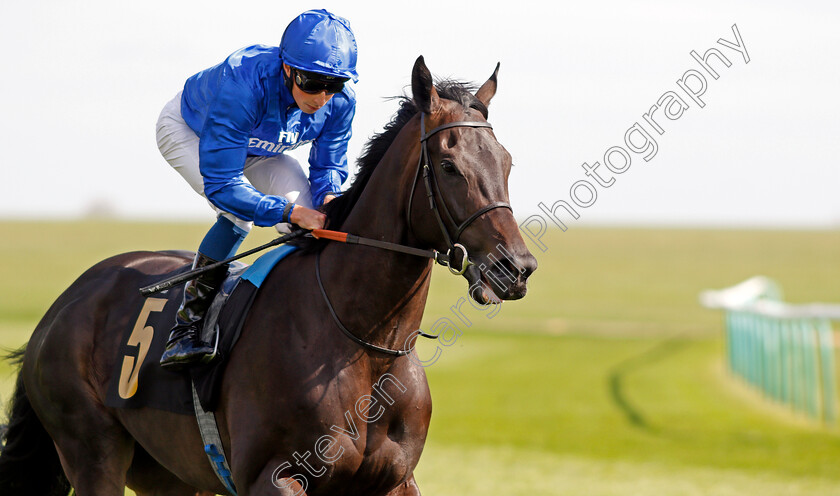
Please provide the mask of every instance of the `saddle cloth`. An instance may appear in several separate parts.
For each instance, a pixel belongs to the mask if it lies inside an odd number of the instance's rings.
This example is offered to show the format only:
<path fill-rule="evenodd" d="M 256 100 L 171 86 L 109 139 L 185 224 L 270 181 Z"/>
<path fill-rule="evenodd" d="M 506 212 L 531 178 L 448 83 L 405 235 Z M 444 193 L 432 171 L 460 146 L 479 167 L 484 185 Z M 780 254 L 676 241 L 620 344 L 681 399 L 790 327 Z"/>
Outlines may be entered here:
<path fill-rule="evenodd" d="M 139 306 L 136 316 L 125 330 L 119 349 L 119 355 L 106 396 L 106 405 L 115 408 L 135 408 L 148 407 L 186 415 L 195 415 L 191 383 L 194 383 L 202 408 L 209 412 L 215 411 L 218 401 L 218 392 L 227 358 L 239 337 L 244 320 L 261 284 L 274 266 L 297 248 L 290 245 L 283 245 L 263 255 L 250 266 L 237 262 L 233 263 L 226 279 L 206 315 L 201 338 L 213 344 L 212 329 L 218 327 L 218 352 L 221 356 L 209 365 L 196 365 L 184 371 L 175 372 L 163 370 L 159 364 L 169 333 L 175 322 L 175 314 L 181 303 L 184 284 L 145 298 Z M 191 270 L 189 265 L 168 274 L 151 277 L 148 284 Z"/>

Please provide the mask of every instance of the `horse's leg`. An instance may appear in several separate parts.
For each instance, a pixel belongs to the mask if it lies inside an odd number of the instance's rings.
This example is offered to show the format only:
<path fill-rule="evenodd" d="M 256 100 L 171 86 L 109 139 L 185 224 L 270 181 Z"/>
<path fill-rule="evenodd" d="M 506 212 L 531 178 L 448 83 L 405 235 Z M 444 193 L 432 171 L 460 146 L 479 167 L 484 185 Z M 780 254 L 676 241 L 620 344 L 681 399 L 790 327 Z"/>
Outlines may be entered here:
<path fill-rule="evenodd" d="M 79 435 L 71 435 L 65 432 L 53 435 L 61 463 L 67 477 L 78 496 L 122 496 L 125 491 L 125 474 L 130 464 L 133 440 L 109 426 L 102 425 L 102 430 L 90 429 L 85 426 L 77 426 Z"/>
<path fill-rule="evenodd" d="M 305 490 L 295 478 L 289 477 L 277 478 L 276 472 L 283 462 L 278 459 L 267 464 L 254 480 L 249 482 L 246 489 L 240 487 L 239 496 L 260 496 L 268 494 L 279 496 L 306 496 Z"/>
<path fill-rule="evenodd" d="M 75 403 L 65 402 L 73 394 L 68 391 L 67 397 L 63 394 L 52 396 L 53 403 L 46 407 L 42 403 L 40 411 L 44 425 L 54 441 L 65 473 L 78 496 L 122 496 L 125 491 L 126 474 L 132 459 L 134 441 L 122 427 L 104 411 L 104 407 L 92 401 L 90 397 L 76 396 Z"/>
<path fill-rule="evenodd" d="M 132 462 L 127 474 L 127 486 L 139 496 L 211 496 L 215 493 L 200 491 L 184 482 L 163 467 L 137 444 Z"/>
<path fill-rule="evenodd" d="M 386 496 L 420 496 L 421 494 L 416 482 L 413 473 L 406 482 L 402 483 L 396 488 L 387 494 Z"/>
<path fill-rule="evenodd" d="M 100 370 L 94 340 L 95 329 L 102 327 L 107 315 L 101 305 L 110 286 L 97 280 L 89 281 L 83 276 L 56 301 L 34 332 L 27 347 L 23 362 L 22 375 L 28 397 L 43 425 L 54 441 L 64 472 L 78 496 L 123 496 L 125 489 L 125 475 L 132 460 L 134 440 L 104 405 Z M 118 338 L 114 337 L 111 344 L 104 340 L 97 343 L 113 354 Z"/>

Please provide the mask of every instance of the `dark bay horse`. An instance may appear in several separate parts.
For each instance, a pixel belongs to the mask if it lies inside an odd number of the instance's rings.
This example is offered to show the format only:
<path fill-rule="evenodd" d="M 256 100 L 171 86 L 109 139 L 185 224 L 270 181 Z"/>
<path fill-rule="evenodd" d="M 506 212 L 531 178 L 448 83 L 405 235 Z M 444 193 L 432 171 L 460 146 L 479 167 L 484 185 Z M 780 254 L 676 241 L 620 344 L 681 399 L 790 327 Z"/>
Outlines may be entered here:
<path fill-rule="evenodd" d="M 384 348 L 402 350 L 419 328 L 427 296 L 433 262 L 426 258 L 365 246 L 311 240 L 311 246 L 298 250 L 271 272 L 256 297 L 236 347 L 228 357 L 216 417 L 239 495 L 330 495 L 403 496 L 420 494 L 413 473 L 425 444 L 432 403 L 425 374 L 414 353 L 397 357 L 361 345 L 341 333 L 326 300 L 343 326 L 362 341 Z M 229 494 L 209 466 L 195 418 L 153 409 L 111 409 L 104 405 L 107 386 L 112 380 L 123 330 L 137 319 L 137 309 L 145 305 L 137 289 L 151 276 L 165 274 L 187 264 L 192 258 L 173 252 L 133 252 L 106 259 L 88 270 L 57 299 L 37 326 L 24 351 L 4 450 L 0 456 L 0 495 L 66 495 L 71 485 L 79 496 L 122 496 L 127 485 L 141 495 L 193 495 L 200 491 Z M 421 56 L 412 70 L 412 98 L 404 98 L 395 118 L 367 144 L 352 187 L 326 207 L 330 228 L 413 247 L 445 251 L 458 244 L 451 254 L 456 269 L 471 261 L 463 275 L 474 289 L 470 295 L 482 304 L 524 297 L 527 279 L 537 262 L 525 246 L 507 201 L 511 158 L 486 123 L 487 107 L 496 90 L 496 72 L 474 94 L 458 82 L 435 84 Z M 323 297 L 315 274 L 318 266 L 327 298 Z"/>

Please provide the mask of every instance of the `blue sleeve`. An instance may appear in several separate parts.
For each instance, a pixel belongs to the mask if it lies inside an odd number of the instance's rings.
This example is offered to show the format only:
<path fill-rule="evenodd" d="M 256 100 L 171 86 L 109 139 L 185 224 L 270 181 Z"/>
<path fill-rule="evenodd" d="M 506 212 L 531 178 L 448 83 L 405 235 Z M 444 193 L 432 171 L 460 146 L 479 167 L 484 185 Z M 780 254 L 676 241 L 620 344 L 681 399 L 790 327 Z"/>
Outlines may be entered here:
<path fill-rule="evenodd" d="M 329 116 L 328 124 L 324 128 L 321 134 L 312 145 L 309 160 L 309 177 L 313 204 L 316 208 L 323 204 L 324 198 L 328 193 L 337 193 L 341 191 L 341 185 L 348 177 L 347 148 L 352 132 L 351 126 L 355 111 L 355 104 L 354 99 L 338 100 L 331 110 L 335 113 Z"/>
<path fill-rule="evenodd" d="M 250 133 L 259 118 L 258 111 L 262 94 L 244 78 L 229 71 L 220 86 L 216 97 L 210 106 L 199 140 L 199 153 L 200 171 L 204 179 L 204 193 L 208 200 L 215 206 L 244 220 L 253 221 L 256 226 L 269 226 L 288 221 L 283 214 L 288 202 L 285 198 L 273 195 L 264 195 L 245 182 L 243 173 Z"/>

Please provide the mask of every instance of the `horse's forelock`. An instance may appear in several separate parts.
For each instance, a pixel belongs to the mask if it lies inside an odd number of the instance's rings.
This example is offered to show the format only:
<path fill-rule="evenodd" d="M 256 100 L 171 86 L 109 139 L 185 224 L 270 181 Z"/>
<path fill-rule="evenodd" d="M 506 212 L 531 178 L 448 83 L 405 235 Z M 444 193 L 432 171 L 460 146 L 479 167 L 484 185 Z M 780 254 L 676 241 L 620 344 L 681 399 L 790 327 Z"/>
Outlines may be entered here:
<path fill-rule="evenodd" d="M 445 79 L 438 82 L 436 86 L 439 96 L 445 99 L 454 101 L 460 104 L 463 108 L 467 109 L 471 108 L 481 112 L 486 120 L 488 116 L 487 106 L 478 99 L 474 94 L 478 89 L 473 83 L 467 83 L 449 79 Z"/>

